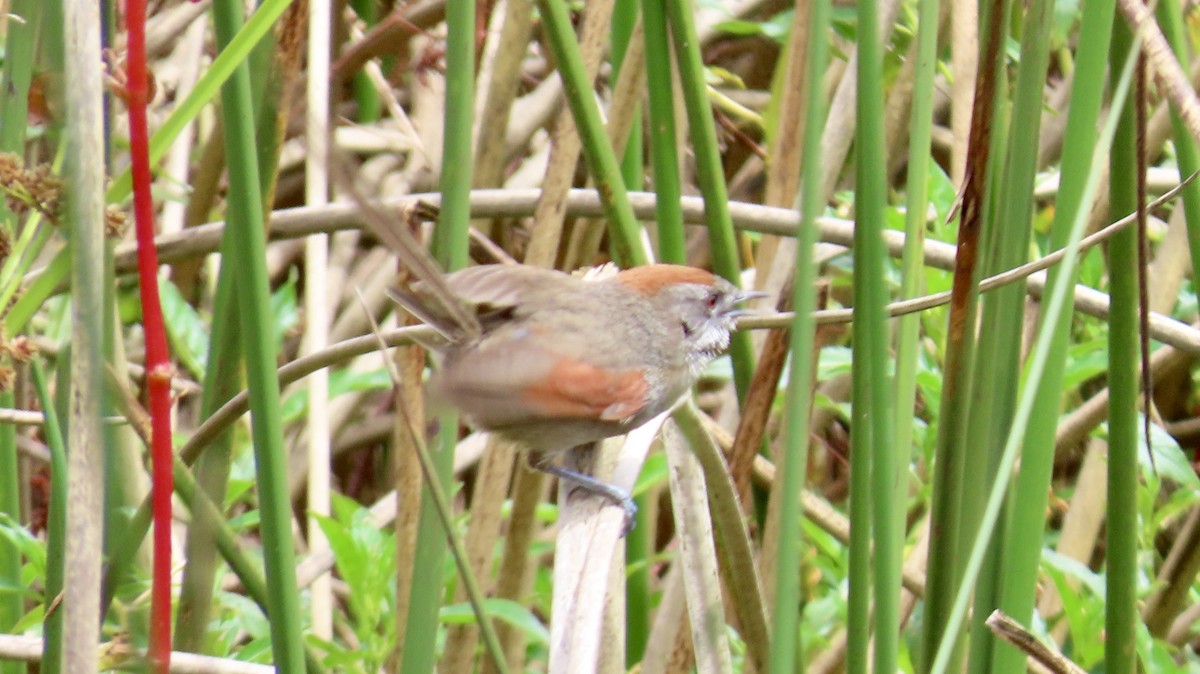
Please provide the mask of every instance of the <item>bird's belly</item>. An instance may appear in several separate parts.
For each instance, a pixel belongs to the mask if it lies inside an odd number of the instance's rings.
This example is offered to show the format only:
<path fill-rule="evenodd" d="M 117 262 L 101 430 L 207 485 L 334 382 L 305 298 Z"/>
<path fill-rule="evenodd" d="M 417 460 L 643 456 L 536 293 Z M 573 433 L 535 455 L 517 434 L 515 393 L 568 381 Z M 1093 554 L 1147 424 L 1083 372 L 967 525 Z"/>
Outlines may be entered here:
<path fill-rule="evenodd" d="M 537 453 L 564 451 L 571 448 L 627 433 L 639 424 L 587 419 L 558 419 L 535 421 L 518 425 L 488 428 L 485 424 L 478 424 L 480 428 L 492 431 L 504 439 Z"/>

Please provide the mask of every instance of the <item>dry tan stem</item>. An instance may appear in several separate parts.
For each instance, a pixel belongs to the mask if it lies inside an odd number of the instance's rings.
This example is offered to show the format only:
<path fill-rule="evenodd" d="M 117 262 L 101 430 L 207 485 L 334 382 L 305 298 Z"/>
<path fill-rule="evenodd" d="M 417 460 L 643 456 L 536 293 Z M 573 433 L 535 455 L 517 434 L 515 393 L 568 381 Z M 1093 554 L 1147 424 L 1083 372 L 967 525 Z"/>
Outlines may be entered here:
<path fill-rule="evenodd" d="M 1105 388 L 1069 413 L 1059 424 L 1056 434 L 1056 452 L 1061 452 L 1082 442 L 1092 430 L 1106 418 L 1109 390 Z M 1165 373 L 1187 365 L 1193 360 L 1195 356 L 1175 348 L 1167 347 L 1156 350 L 1151 356 L 1150 363 L 1153 380 L 1159 380 Z M 1200 328 L 1200 323 L 1193 324 L 1193 329 Z"/>
<path fill-rule="evenodd" d="M 486 590 L 494 547 L 500 533 L 501 511 L 511 480 L 516 449 L 512 444 L 491 436 L 481 462 L 471 504 L 470 522 L 464 541 L 468 564 Z M 448 632 L 444 658 L 439 670 L 452 673 L 472 671 L 479 628 L 472 624 L 451 627 Z M 456 595 L 456 601 L 467 601 L 466 589 L 460 585 Z"/>
<path fill-rule="evenodd" d="M 560 509 L 557 551 L 554 562 L 554 583 L 549 670 L 550 674 L 594 671 L 601 654 L 616 650 L 623 652 L 623 645 L 605 644 L 601 651 L 601 624 L 612 564 L 623 564 L 623 546 L 620 535 L 624 517 L 623 512 L 600 497 L 571 495 L 571 488 L 560 486 L 559 497 Z M 609 480 L 598 470 L 596 476 L 630 492 L 642 462 L 665 417 L 665 413 L 626 435 L 616 470 Z"/>
<path fill-rule="evenodd" d="M 1158 588 L 1147 601 L 1142 615 L 1152 635 L 1162 637 L 1166 636 L 1172 624 L 1187 600 L 1188 592 L 1200 568 L 1200 508 L 1192 508 L 1156 578 Z"/>
<path fill-rule="evenodd" d="M 640 17 L 634 27 L 629 40 L 623 62 L 630 66 L 621 68 L 614 85 L 606 123 L 606 135 L 614 150 L 614 154 L 619 157 L 623 155 L 629 138 L 631 129 L 640 109 L 639 102 L 642 97 L 645 86 L 645 69 L 639 65 L 645 60 L 645 46 L 643 26 Z"/>
<path fill-rule="evenodd" d="M 473 134 L 476 161 L 473 173 L 473 184 L 478 187 L 496 187 L 500 185 L 505 157 L 505 144 L 496 142 L 507 132 L 509 118 L 520 81 L 520 68 L 529 46 L 529 40 L 532 29 L 533 3 L 529 0 L 501 0 L 492 10 L 490 23 L 480 59 L 475 114 L 477 121 Z"/>
<path fill-rule="evenodd" d="M 528 47 L 532 30 L 533 4 L 532 0 L 505 0 L 502 7 L 497 7 L 493 12 L 493 24 L 502 20 L 503 24 L 498 30 L 494 27 L 490 29 L 484 57 L 481 61 L 480 87 L 486 94 L 479 99 L 483 104 L 477 115 L 479 122 L 475 139 L 476 163 L 472 180 L 476 187 L 499 187 L 503 185 L 504 169 L 509 155 L 507 144 L 499 141 L 505 137 L 520 81 L 520 68 Z M 476 222 L 474 226 L 489 232 L 488 223 Z"/>
<path fill-rule="evenodd" d="M 1106 461 L 1107 444 L 1099 439 L 1093 439 L 1089 441 L 1083 463 L 1075 482 L 1077 486 L 1064 519 L 1056 551 L 1069 558 L 1085 562 L 1090 559 L 1100 533 L 1104 517 L 1104 505 L 1106 497 L 1107 475 Z M 1044 589 L 1038 603 L 1038 612 L 1043 616 L 1055 616 L 1062 608 L 1061 598 L 1055 585 L 1049 583 Z M 1051 637 L 1060 644 L 1066 636 L 1070 627 L 1065 620 L 1051 630 Z M 1069 579 L 1068 583 L 1073 587 L 1078 586 L 1076 581 Z"/>
<path fill-rule="evenodd" d="M 89 674 L 97 671 L 96 653 L 100 629 L 100 591 L 104 504 L 104 441 L 100 422 L 103 368 L 97 334 L 103 324 L 103 268 L 93 256 L 103 248 L 105 158 L 102 75 L 96 64 L 101 63 L 101 15 L 97 3 L 72 3 L 64 6 L 64 40 L 72 47 L 66 51 L 64 78 L 67 115 L 65 140 L 70 153 L 65 169 L 71 194 L 69 208 L 72 249 L 71 340 L 73 351 L 70 370 L 71 386 L 68 415 L 68 497 L 66 507 L 65 583 L 63 621 L 62 668 L 72 673 Z"/>
<path fill-rule="evenodd" d="M 527 146 L 535 134 L 548 125 L 555 114 L 563 104 L 563 94 L 561 80 L 555 77 L 544 79 L 532 92 L 515 101 L 505 137 L 506 161 L 511 160 Z M 543 170 L 537 172 L 537 185 L 541 185 Z"/>
<path fill-rule="evenodd" d="M 822 189 L 826 197 L 832 194 L 845 163 L 855 131 L 856 79 L 857 51 L 853 51 L 833 96 L 827 122 L 822 138 L 821 151 L 825 169 L 825 179 Z M 762 264 L 757 286 L 775 297 L 787 286 L 795 253 L 796 242 L 792 237 L 778 240 L 776 247 L 767 249 L 767 256 L 772 262 L 768 273 L 762 276 Z M 897 2 L 889 0 L 884 6 L 880 16 L 885 40 L 900 8 Z M 833 246 L 818 245 L 819 257 L 834 254 Z"/>
<path fill-rule="evenodd" d="M 801 498 L 804 516 L 846 545 L 849 541 L 850 524 L 847 518 L 838 512 L 824 500 L 808 491 L 804 491 Z M 776 468 L 768 458 L 758 455 L 754 462 L 754 479 L 759 486 L 769 489 L 775 478 Z M 729 434 L 707 415 L 701 413 L 700 418 L 704 422 L 705 428 L 717 443 L 721 450 L 727 454 L 732 446 L 733 439 Z M 925 578 L 923 572 L 906 568 L 902 577 L 903 587 L 919 597 L 924 597 Z"/>
<path fill-rule="evenodd" d="M 512 515 L 508 532 L 504 542 L 504 550 L 497 580 L 496 596 L 514 601 L 521 601 L 532 582 L 534 567 L 529 563 L 528 552 L 536 525 L 534 513 L 537 506 L 544 498 L 546 480 L 541 472 L 518 467 L 514 472 Z M 517 670 L 524 659 L 525 636 L 522 631 L 501 621 L 496 626 L 498 635 L 505 652 L 505 657 L 510 669 Z M 482 670 L 484 674 L 497 674 L 491 659 L 485 659 Z"/>
<path fill-rule="evenodd" d="M 214 123 L 214 127 L 204 142 L 200 157 L 190 177 L 191 194 L 187 202 L 184 216 L 183 231 L 177 234 L 182 235 L 194 233 L 194 228 L 203 225 L 207 220 L 217 197 L 225 164 L 225 148 L 223 126 L 219 115 Z M 193 294 L 198 281 L 203 259 L 189 259 L 171 264 L 171 278 L 185 296 Z M 131 242 L 130 249 L 135 250 Z"/>
<path fill-rule="evenodd" d="M 342 55 L 333 63 L 333 76 L 336 80 L 344 80 L 373 58 L 398 51 L 401 58 L 407 57 L 409 39 L 445 20 L 445 0 L 420 0 L 422 1 L 400 5 L 375 25 L 363 38 L 352 43 L 342 51 Z"/>
<path fill-rule="evenodd" d="M 1200 102 L 1190 84 L 1186 74 L 1180 65 L 1146 4 L 1138 0 L 1117 0 L 1117 5 L 1133 29 L 1142 38 L 1142 48 L 1159 84 L 1173 104 L 1194 138 L 1200 139 Z"/>
<path fill-rule="evenodd" d="M 319 209 L 303 208 L 281 211 L 273 216 L 275 238 L 304 236 L 315 231 L 338 231 L 358 226 L 362 219 L 353 205 L 342 203 Z M 795 211 L 742 203 L 730 203 L 730 212 L 736 227 L 766 233 L 793 234 L 799 217 Z M 526 215 L 539 196 L 538 190 L 479 190 L 471 194 L 473 213 L 486 217 Z M 160 237 L 160 258 L 169 261 L 215 250 L 224 225 L 214 223 L 190 231 L 186 237 Z M 1159 341 L 1200 355 L 1200 331 L 1159 313 L 1151 315 L 1151 336 Z M 1084 314 L 1105 319 L 1108 313 L 1108 296 L 1090 288 L 1076 285 L 1076 309 Z M 818 223 L 821 240 L 847 246 L 853 239 L 853 222 L 833 218 L 819 218 Z M 926 240 L 925 264 L 943 269 L 953 269 L 956 251 L 952 244 Z M 572 190 L 569 196 L 570 210 L 577 215 L 596 216 L 602 212 L 598 196 L 591 190 Z M 630 193 L 630 201 L 638 218 L 651 218 L 654 211 L 654 195 L 647 193 Z M 681 202 L 686 223 L 703 223 L 703 202 L 698 198 L 684 198 Z M 742 328 L 776 327 L 791 321 L 789 314 L 763 318 L 749 317 L 739 323 Z M 388 208 L 423 201 L 436 205 L 441 197 L 435 194 L 416 194 L 383 202 Z M 922 306 L 933 306 L 943 301 L 927 297 L 895 304 L 890 309 L 894 315 Z M 883 235 L 890 254 L 899 257 L 904 245 L 903 232 L 889 231 Z M 850 318 L 848 310 L 816 313 L 817 323 L 847 322 Z M 1036 268 L 1028 265 L 985 282 L 991 287 L 1005 283 Z M 125 271 L 132 268 L 133 250 L 122 247 L 118 252 L 118 270 Z M 1029 293 L 1039 297 L 1045 281 L 1043 274 L 1035 274 L 1027 280 Z M 1047 265 L 1059 260 L 1060 251 L 1030 265 Z M 1125 226 L 1133 221 L 1127 216 L 1113 225 Z M 32 282 L 41 271 L 26 276 L 26 282 Z M 1111 226 L 1104 236 L 1111 235 L 1116 229 Z"/>
<path fill-rule="evenodd" d="M 607 645 L 612 643 L 614 651 L 606 654 L 600 660 L 597 674 L 625 674 L 626 670 L 624 652 L 627 638 L 626 619 L 625 564 L 610 565 L 608 583 L 609 590 L 605 597 L 602 625 L 601 643 Z"/>
<path fill-rule="evenodd" d="M 650 635 L 641 664 L 641 674 L 664 674 L 671 670 L 672 664 L 682 659 L 691 662 L 691 657 L 679 658 L 677 644 L 682 643 L 682 649 L 690 654 L 691 646 L 690 632 L 687 617 L 682 565 L 675 564 L 671 566 L 663 582 L 661 599 L 655 613 Z M 685 635 L 681 640 L 676 637 L 681 634 Z"/>
<path fill-rule="evenodd" d="M 170 671 L 179 674 L 271 674 L 276 671 L 274 667 L 230 659 L 226 659 L 181 652 L 172 652 Z M 33 663 L 41 660 L 43 648 L 42 639 L 35 637 L 8 635 L 0 635 L 0 660 L 20 661 Z M 112 652 L 116 648 L 127 648 L 127 646 L 110 643 L 101 645 L 100 652 Z M 110 663 L 130 665 L 131 656 L 122 663 Z M 93 654 L 94 661 L 98 655 Z"/>
<path fill-rule="evenodd" d="M 570 109 L 564 106 L 560 111 L 554 125 L 551 155 L 542 187 L 543 191 L 534 214 L 534 225 L 527 255 L 527 263 L 552 266 L 559 247 L 566 210 L 566 199 L 574 178 L 575 170 L 582 146 Z M 614 0 L 595 0 L 585 4 L 579 42 L 588 81 L 594 81 L 603 56 L 610 23 Z"/>
<path fill-rule="evenodd" d="M 800 163 L 806 117 L 803 104 L 806 93 L 805 68 L 809 16 L 811 8 L 809 3 L 798 3 L 794 13 L 787 49 L 789 60 L 783 66 L 786 70 L 780 93 L 778 120 L 772 146 L 769 150 L 764 193 L 764 204 L 773 206 L 786 207 L 795 203 L 800 181 L 800 171 L 795 170 Z M 760 265 L 760 274 L 766 274 L 764 264 L 769 264 L 770 258 L 762 260 L 762 249 L 767 237 L 759 245 Z"/>
<path fill-rule="evenodd" d="M 1037 166 L 1041 169 L 1058 160 L 1061 156 L 1068 116 L 1067 112 L 1073 83 L 1074 72 L 1072 72 L 1054 87 L 1045 102 L 1041 123 L 1041 129 L 1038 146 L 1038 159 Z"/>
<path fill-rule="evenodd" d="M 895 84 L 889 93 L 887 101 L 885 133 L 887 141 L 888 175 L 889 184 L 894 184 L 900 179 L 901 173 L 908 163 L 909 148 L 908 144 L 911 128 L 912 97 L 916 74 L 918 41 L 914 39 L 904 59 Z M 949 23 L 952 3 L 939 3 L 937 26 L 939 36 L 944 36 Z M 939 104 L 944 105 L 950 103 L 936 86 L 933 91 L 935 119 L 938 114 L 937 108 Z"/>
<path fill-rule="evenodd" d="M 639 17 L 631 35 L 623 63 L 632 66 L 621 68 L 608 109 L 606 135 L 617 157 L 623 156 L 634 120 L 641 109 L 638 102 L 644 88 L 645 69 L 639 65 L 645 60 L 644 31 Z M 607 218 L 589 218 L 578 221 L 573 229 L 568 252 L 566 268 L 586 265 L 595 258 L 607 226 Z"/>
<path fill-rule="evenodd" d="M 973 108 L 973 101 L 978 65 L 979 37 L 978 32 L 978 8 L 976 3 L 963 3 L 953 2 L 952 7 L 951 30 L 953 87 L 951 93 L 951 127 L 953 138 L 951 145 L 951 181 L 957 185 L 961 184 L 965 175 L 967 143 Z"/>
<path fill-rule="evenodd" d="M 786 51 L 789 57 L 780 94 L 778 119 L 772 145 L 768 154 L 770 160 L 766 166 L 765 205 L 781 207 L 793 206 L 796 202 L 801 172 L 796 170 L 800 163 L 805 120 L 803 100 L 806 94 L 805 69 L 806 40 L 811 3 L 798 3 L 794 13 L 788 45 Z M 776 297 L 787 284 L 795 254 L 794 238 L 765 234 L 759 241 L 756 263 L 756 288 Z M 755 352 L 762 349 L 761 338 L 755 337 Z M 783 258 L 778 259 L 779 271 L 773 272 L 781 249 L 785 250 Z"/>
<path fill-rule="evenodd" d="M 724 610 L 712 526 L 708 511 L 708 501 L 703 471 L 697 458 L 689 449 L 673 421 L 664 426 L 664 442 L 671 474 L 669 482 L 681 552 L 676 561 L 683 569 L 684 585 L 698 669 L 703 672 L 729 672 L 732 666 L 726 631 Z"/>
<path fill-rule="evenodd" d="M 406 346 L 397 349 L 393 357 L 404 386 L 398 390 L 396 406 L 404 411 L 396 414 L 393 432 L 397 517 L 395 525 L 397 566 L 397 589 L 396 608 L 397 621 L 408 615 L 412 591 L 412 583 L 420 510 L 421 487 L 423 479 L 413 437 L 422 437 L 424 413 L 421 384 L 425 361 L 424 349 L 414 346 Z M 393 662 L 401 662 L 404 645 L 404 629 L 398 629 Z"/>
<path fill-rule="evenodd" d="M 988 618 L 985 623 L 996 634 L 1026 654 L 1031 660 L 1044 666 L 1057 674 L 1087 674 L 1084 670 L 1064 656 L 1045 645 L 1021 625 L 1001 611 L 996 609 Z"/>
<path fill-rule="evenodd" d="M 362 272 L 360 277 L 351 281 L 351 287 L 361 290 L 364 299 L 373 315 L 382 316 L 392 305 L 383 290 L 394 280 L 394 273 L 387 263 L 388 255 L 384 249 L 377 248 L 368 253 L 360 263 L 355 266 L 355 272 Z M 335 440 L 348 429 L 350 420 L 360 413 L 365 402 L 372 397 L 369 391 L 356 391 L 331 399 L 328 403 L 328 413 Z M 288 474 L 290 492 L 294 498 L 299 498 L 306 484 L 310 464 L 308 454 L 305 450 L 309 431 L 301 424 L 297 438 L 289 451 Z M 351 309 L 342 313 L 329 332 L 329 339 L 332 344 L 358 334 L 370 333 L 371 327 L 361 304 L 356 300 Z M 351 362 L 351 369 L 356 371 L 375 370 L 380 367 L 379 353 L 367 353 Z"/>
<path fill-rule="evenodd" d="M 1177 646 L 1181 646 L 1190 639 L 1195 636 L 1195 624 L 1200 621 L 1200 604 L 1195 604 L 1186 609 L 1175 619 L 1167 636 L 1168 643 Z"/>
<path fill-rule="evenodd" d="M 178 73 L 175 84 L 176 97 L 184 101 L 192 91 L 201 71 L 201 61 L 205 49 L 207 20 L 200 18 L 190 23 L 182 36 L 173 36 L 170 40 Z M 191 157 L 196 140 L 198 124 L 189 124 L 172 144 L 162 168 L 163 176 L 181 185 L 188 185 L 191 168 Z M 179 200 L 169 200 L 164 203 L 159 227 L 159 231 L 166 233 L 182 229 L 186 215 L 186 202 Z M 207 3 L 186 3 L 180 7 L 184 9 Z"/>
<path fill-rule="evenodd" d="M 1158 247 L 1154 259 L 1149 266 L 1149 309 L 1154 312 L 1169 314 L 1175 305 L 1179 290 L 1186 275 L 1190 273 L 1191 267 L 1190 251 L 1187 240 L 1187 231 L 1188 225 L 1185 208 L 1175 208 L 1169 220 L 1166 233 Z"/>
<path fill-rule="evenodd" d="M 822 142 L 822 160 L 826 169 L 823 193 L 828 196 L 833 192 L 850 149 L 856 130 L 857 70 L 858 53 L 856 49 L 851 57 L 832 101 Z M 889 39 L 899 11 L 899 3 L 895 0 L 887 0 L 881 6 L 879 16 L 881 30 L 880 39 L 885 41 Z"/>

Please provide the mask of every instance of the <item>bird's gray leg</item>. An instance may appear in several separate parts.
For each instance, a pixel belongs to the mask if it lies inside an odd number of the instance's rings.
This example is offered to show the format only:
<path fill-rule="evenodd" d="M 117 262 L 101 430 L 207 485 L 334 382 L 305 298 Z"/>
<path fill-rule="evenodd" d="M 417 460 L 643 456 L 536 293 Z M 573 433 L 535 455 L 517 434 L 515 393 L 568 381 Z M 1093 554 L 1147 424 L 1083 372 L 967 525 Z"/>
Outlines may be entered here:
<path fill-rule="evenodd" d="M 625 517 L 622 536 L 626 535 L 634 528 L 636 521 L 637 506 L 631 495 L 622 488 L 569 468 L 555 464 L 549 454 L 540 454 L 530 453 L 528 457 L 529 464 L 532 468 L 571 482 L 582 489 L 607 499 L 623 509 Z"/>

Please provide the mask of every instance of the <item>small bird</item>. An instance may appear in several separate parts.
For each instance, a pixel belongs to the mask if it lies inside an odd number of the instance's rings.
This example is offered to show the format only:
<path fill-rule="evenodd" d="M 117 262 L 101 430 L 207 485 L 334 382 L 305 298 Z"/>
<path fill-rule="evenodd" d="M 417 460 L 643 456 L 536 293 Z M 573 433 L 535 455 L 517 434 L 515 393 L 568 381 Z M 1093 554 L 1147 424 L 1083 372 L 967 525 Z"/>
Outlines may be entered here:
<path fill-rule="evenodd" d="M 736 305 L 763 293 L 743 291 L 727 281 L 699 268 L 657 263 L 625 270 L 596 281 L 551 270 L 519 265 L 488 265 L 473 267 L 444 276 L 444 283 L 419 281 L 408 290 L 392 290 L 393 299 L 436 330 L 445 341 L 438 346 L 443 361 L 431 378 L 431 395 L 458 408 L 470 424 L 528 448 L 533 467 L 571 481 L 624 507 L 627 531 L 632 525 L 637 506 L 623 489 L 550 462 L 555 453 L 626 433 L 672 407 L 688 392 L 706 366 L 727 348 L 736 317 L 747 312 Z"/>

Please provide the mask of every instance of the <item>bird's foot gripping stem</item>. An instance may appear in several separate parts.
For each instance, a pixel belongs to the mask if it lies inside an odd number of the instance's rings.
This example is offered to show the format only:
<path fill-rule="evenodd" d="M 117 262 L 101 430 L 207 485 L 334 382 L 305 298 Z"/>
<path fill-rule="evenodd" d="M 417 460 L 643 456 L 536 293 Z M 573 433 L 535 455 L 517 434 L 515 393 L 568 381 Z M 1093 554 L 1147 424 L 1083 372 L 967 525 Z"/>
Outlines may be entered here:
<path fill-rule="evenodd" d="M 540 462 L 535 460 L 530 462 L 535 469 L 571 482 L 584 490 L 600 496 L 621 507 L 624 512 L 624 523 L 621 536 L 625 536 L 634 528 L 636 521 L 637 505 L 629 493 L 623 489 L 572 469 L 546 462 Z"/>

